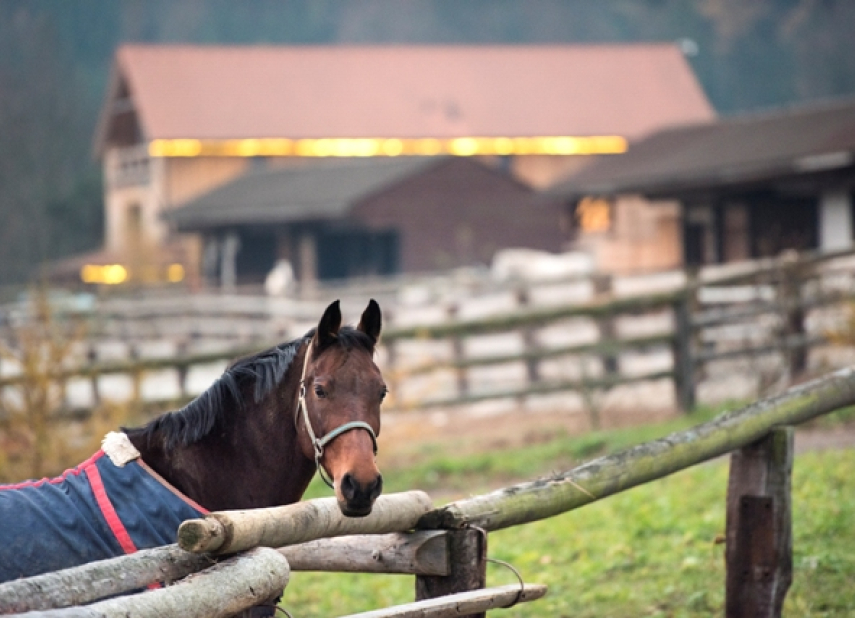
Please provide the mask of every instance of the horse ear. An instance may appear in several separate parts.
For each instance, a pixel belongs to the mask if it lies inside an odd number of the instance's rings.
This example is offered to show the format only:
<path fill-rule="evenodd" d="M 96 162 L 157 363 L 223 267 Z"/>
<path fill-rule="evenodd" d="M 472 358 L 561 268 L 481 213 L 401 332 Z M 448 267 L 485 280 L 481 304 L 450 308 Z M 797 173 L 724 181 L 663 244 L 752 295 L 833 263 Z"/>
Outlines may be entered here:
<path fill-rule="evenodd" d="M 340 309 L 340 301 L 336 300 L 327 307 L 319 323 L 317 330 L 318 349 L 322 349 L 333 343 L 337 335 L 341 325 L 342 317 Z"/>
<path fill-rule="evenodd" d="M 369 336 L 376 345 L 381 331 L 382 323 L 382 316 L 380 308 L 377 302 L 372 298 L 361 317 L 360 322 L 357 328 Z"/>

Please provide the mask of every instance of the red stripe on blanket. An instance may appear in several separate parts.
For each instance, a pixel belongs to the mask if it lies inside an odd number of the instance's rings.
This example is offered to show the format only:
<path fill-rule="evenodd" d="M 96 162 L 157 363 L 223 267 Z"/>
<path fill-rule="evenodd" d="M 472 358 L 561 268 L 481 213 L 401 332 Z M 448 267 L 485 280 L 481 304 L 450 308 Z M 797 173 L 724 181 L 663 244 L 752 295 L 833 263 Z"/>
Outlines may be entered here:
<path fill-rule="evenodd" d="M 83 468 L 87 475 L 97 503 L 110 528 L 123 550 L 127 554 L 133 553 L 138 550 L 117 513 L 108 496 L 99 472 L 95 463 L 97 457 L 93 457 Z M 103 455 L 102 450 L 97 455 Z"/>

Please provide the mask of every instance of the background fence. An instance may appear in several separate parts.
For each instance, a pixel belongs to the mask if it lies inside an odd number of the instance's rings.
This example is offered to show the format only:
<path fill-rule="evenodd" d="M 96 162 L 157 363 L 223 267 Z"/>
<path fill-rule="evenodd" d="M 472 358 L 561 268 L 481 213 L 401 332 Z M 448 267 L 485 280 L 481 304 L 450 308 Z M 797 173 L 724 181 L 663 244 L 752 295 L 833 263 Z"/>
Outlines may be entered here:
<path fill-rule="evenodd" d="M 543 282 L 519 277 L 496 282 L 485 273 L 463 271 L 444 277 L 413 278 L 307 291 L 293 298 L 200 294 L 178 297 L 147 296 L 97 300 L 61 299 L 50 306 L 57 320 L 77 328 L 59 367 L 51 367 L 51 377 L 61 388 L 64 409 L 84 412 L 104 399 L 143 401 L 158 407 L 180 404 L 202 391 L 220 374 L 229 359 L 304 334 L 329 300 L 342 297 L 345 309 L 363 306 L 367 296 L 376 297 L 383 306 L 385 326 L 378 360 L 391 387 L 390 407 L 404 409 L 482 404 L 515 408 L 520 405 L 574 407 L 589 410 L 595 425 L 602 406 L 636 406 L 641 398 L 660 408 L 690 408 L 698 401 L 752 398 L 789 383 L 793 377 L 845 364 L 851 359 L 851 348 L 828 344 L 845 342 L 855 278 L 854 252 L 808 255 L 633 277 L 607 277 L 584 274 Z M 3 306 L 0 338 L 9 352 L 0 358 L 0 389 L 10 396 L 28 378 L 20 359 L 20 329 L 38 319 L 29 302 Z"/>

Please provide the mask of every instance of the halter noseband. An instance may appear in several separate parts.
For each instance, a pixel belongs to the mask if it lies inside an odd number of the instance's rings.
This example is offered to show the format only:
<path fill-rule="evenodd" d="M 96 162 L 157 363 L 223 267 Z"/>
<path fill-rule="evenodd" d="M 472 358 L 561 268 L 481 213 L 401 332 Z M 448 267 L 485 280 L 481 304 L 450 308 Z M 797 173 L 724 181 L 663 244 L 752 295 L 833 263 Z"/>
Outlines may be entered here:
<path fill-rule="evenodd" d="M 334 488 L 330 475 L 326 472 L 320 461 L 324 451 L 324 447 L 337 437 L 353 429 L 363 429 L 367 431 L 372 439 L 374 454 L 377 454 L 377 442 L 375 432 L 368 423 L 361 421 L 351 421 L 341 425 L 320 438 L 316 438 L 309 416 L 306 403 L 306 389 L 305 380 L 307 368 L 313 345 L 313 340 L 310 340 L 306 350 L 300 381 L 300 389 L 298 401 L 298 411 L 302 411 L 303 421 L 313 447 L 316 467 L 322 479 L 330 488 Z"/>

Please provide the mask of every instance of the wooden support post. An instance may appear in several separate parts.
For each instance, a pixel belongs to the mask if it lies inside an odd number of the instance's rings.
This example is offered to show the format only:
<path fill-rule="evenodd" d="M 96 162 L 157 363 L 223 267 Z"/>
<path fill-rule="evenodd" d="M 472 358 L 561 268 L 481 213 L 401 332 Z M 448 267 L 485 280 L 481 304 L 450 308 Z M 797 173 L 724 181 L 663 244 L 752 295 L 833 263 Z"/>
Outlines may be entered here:
<path fill-rule="evenodd" d="M 457 395 L 462 398 L 468 394 L 469 390 L 468 376 L 466 368 L 458 367 L 456 371 Z M 452 351 L 453 357 L 452 362 L 456 364 L 465 359 L 465 349 L 463 337 L 459 335 L 454 335 L 452 341 Z M 453 304 L 448 307 L 447 312 L 449 320 L 455 320 L 459 311 L 458 305 Z"/>
<path fill-rule="evenodd" d="M 696 404 L 695 379 L 695 367 L 693 355 L 693 331 L 691 323 L 692 302 L 690 292 L 687 288 L 686 294 L 676 301 L 673 306 L 674 324 L 674 337 L 672 350 L 674 373 L 675 398 L 681 411 L 688 412 L 692 410 Z"/>
<path fill-rule="evenodd" d="M 602 344 L 614 341 L 617 337 L 614 314 L 607 314 L 597 319 L 597 324 L 599 332 L 599 342 Z M 594 293 L 597 298 L 610 296 L 612 292 L 612 279 L 610 275 L 599 275 L 592 278 Z M 614 352 L 610 352 L 601 357 L 604 375 L 607 377 L 619 374 L 618 357 Z"/>
<path fill-rule="evenodd" d="M 462 592 L 483 589 L 486 585 L 486 569 L 487 533 L 477 528 L 466 528 L 449 532 L 447 539 L 449 544 L 448 551 L 450 566 L 450 574 L 446 576 L 417 576 L 415 585 L 416 601 L 436 598 Z M 486 618 L 486 611 L 473 614 L 468 614 L 469 618 Z"/>
<path fill-rule="evenodd" d="M 732 453 L 727 499 L 726 524 L 726 618 L 780 618 L 785 595 L 792 581 L 791 481 L 793 455 L 793 428 L 775 428 L 764 438 Z"/>
<path fill-rule="evenodd" d="M 189 362 L 179 362 L 176 366 L 177 380 L 180 397 L 183 399 L 189 398 L 189 394 L 187 386 L 187 381 L 189 370 Z M 186 339 L 182 339 L 177 343 L 176 350 L 176 358 L 180 360 L 187 358 L 188 342 Z"/>
<path fill-rule="evenodd" d="M 539 359 L 535 356 L 539 347 L 535 328 L 525 326 L 522 330 L 523 352 L 526 356 L 525 362 L 528 385 L 532 386 L 540 382 Z M 526 287 L 519 287 L 516 292 L 517 301 L 520 311 L 526 310 L 530 305 L 529 289 Z"/>
<path fill-rule="evenodd" d="M 92 370 L 90 374 L 90 383 L 92 399 L 92 407 L 95 408 L 101 405 L 102 400 L 99 383 L 99 372 Z M 89 345 L 86 353 L 87 361 L 92 368 L 96 365 L 98 358 L 97 344 L 93 343 Z"/>
<path fill-rule="evenodd" d="M 787 256 L 782 256 L 782 261 L 780 273 L 780 305 L 783 309 L 781 336 L 782 353 L 786 361 L 791 383 L 796 380 L 807 370 L 808 352 L 809 347 L 798 345 L 789 345 L 805 338 L 805 314 L 801 299 L 801 283 L 803 279 L 799 262 L 789 262 Z"/>

